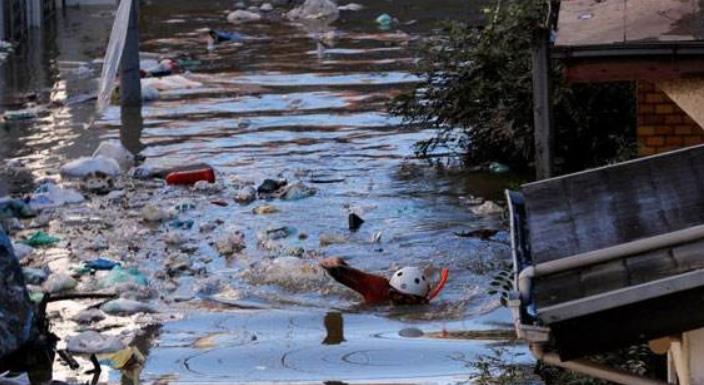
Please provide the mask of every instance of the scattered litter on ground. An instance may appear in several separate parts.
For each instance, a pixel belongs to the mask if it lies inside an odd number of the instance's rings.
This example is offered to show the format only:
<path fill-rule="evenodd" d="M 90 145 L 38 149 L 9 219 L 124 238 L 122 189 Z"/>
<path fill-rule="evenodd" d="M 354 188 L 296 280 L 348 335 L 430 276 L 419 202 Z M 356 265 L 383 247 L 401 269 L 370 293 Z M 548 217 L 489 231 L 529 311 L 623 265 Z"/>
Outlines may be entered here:
<path fill-rule="evenodd" d="M 48 276 L 47 272 L 45 270 L 41 269 L 28 267 L 24 267 L 22 270 L 24 277 L 26 283 L 33 285 L 41 285 L 47 280 Z"/>
<path fill-rule="evenodd" d="M 34 233 L 27 238 L 22 242 L 31 247 L 37 248 L 35 247 L 49 246 L 53 245 L 59 242 L 61 239 L 57 237 L 52 236 L 42 231 L 39 231 Z"/>
<path fill-rule="evenodd" d="M 143 219 L 147 222 L 155 223 L 164 221 L 169 219 L 173 217 L 173 213 L 171 211 L 152 205 L 147 205 L 142 208 L 141 214 Z"/>
<path fill-rule="evenodd" d="M 106 258 L 99 258 L 87 261 L 84 264 L 87 268 L 95 270 L 111 270 L 115 267 L 120 266 L 120 263 Z"/>
<path fill-rule="evenodd" d="M 346 236 L 339 234 L 334 234 L 324 233 L 319 236 L 319 243 L 321 247 L 325 247 L 330 245 L 339 244 L 345 244 L 348 240 Z"/>
<path fill-rule="evenodd" d="M 101 364 L 107 365 L 115 369 L 122 369 L 134 364 L 140 365 L 144 364 L 145 358 L 141 352 L 136 347 L 130 346 L 115 352 L 99 354 L 98 359 Z"/>
<path fill-rule="evenodd" d="M 254 214 L 261 215 L 271 214 L 279 212 L 278 208 L 272 205 L 263 205 L 261 206 L 255 207 L 252 211 Z"/>
<path fill-rule="evenodd" d="M 261 195 L 272 194 L 276 193 L 280 189 L 287 185 L 287 181 L 283 180 L 265 179 L 257 188 L 257 193 Z"/>
<path fill-rule="evenodd" d="M 60 187 L 52 183 L 45 183 L 36 188 L 29 202 L 30 209 L 38 211 L 49 208 L 54 208 L 62 206 L 66 204 L 75 204 L 84 202 L 85 198 L 81 193 L 73 189 Z"/>
<path fill-rule="evenodd" d="M 263 231 L 257 232 L 256 236 L 257 240 L 260 244 L 264 244 L 268 241 L 274 241 L 286 238 L 295 233 L 296 229 L 288 226 L 284 226 L 282 227 L 271 227 Z"/>
<path fill-rule="evenodd" d="M 101 321 L 105 318 L 105 314 L 101 310 L 93 308 L 89 308 L 81 311 L 74 316 L 72 320 L 80 324 L 88 324 Z"/>
<path fill-rule="evenodd" d="M 380 15 L 375 19 L 375 21 L 379 26 L 380 28 L 385 29 L 390 29 L 393 23 L 393 18 L 388 14 L 385 13 Z"/>
<path fill-rule="evenodd" d="M 165 177 L 167 184 L 174 185 L 192 185 L 199 182 L 214 183 L 215 181 L 215 175 L 214 170 L 210 167 L 205 168 L 171 172 Z"/>
<path fill-rule="evenodd" d="M 184 230 L 189 230 L 193 227 L 194 223 L 194 221 L 190 219 L 183 220 L 177 219 L 175 219 L 170 222 L 169 222 L 168 226 L 173 229 Z"/>
<path fill-rule="evenodd" d="M 127 346 L 117 337 L 99 333 L 94 331 L 86 331 L 76 335 L 67 337 L 67 350 L 74 353 L 93 354 L 115 352 L 123 349 Z"/>
<path fill-rule="evenodd" d="M 182 75 L 171 75 L 169 76 L 145 78 L 141 79 L 142 91 L 146 88 L 152 88 L 158 91 L 164 91 L 188 89 L 203 87 L 202 83 L 189 79 Z"/>
<path fill-rule="evenodd" d="M 196 191 L 207 194 L 214 194 L 222 191 L 223 187 L 220 183 L 216 183 L 213 178 L 213 181 L 207 180 L 199 180 L 193 185 L 193 189 Z"/>
<path fill-rule="evenodd" d="M 135 268 L 124 269 L 120 266 L 115 266 L 99 281 L 98 286 L 101 288 L 113 288 L 121 285 L 128 284 L 143 286 L 147 286 L 148 282 L 146 277 Z"/>
<path fill-rule="evenodd" d="M 42 287 L 44 292 L 51 294 L 57 293 L 74 289 L 77 286 L 78 282 L 69 275 L 64 273 L 56 273 L 49 275 Z"/>
<path fill-rule="evenodd" d="M 36 214 L 34 209 L 32 209 L 30 205 L 21 200 L 16 199 L 2 198 L 0 201 L 0 220 L 8 219 L 13 218 L 27 218 L 32 217 Z"/>
<path fill-rule="evenodd" d="M 19 261 L 23 261 L 25 259 L 29 257 L 34 253 L 35 249 L 32 247 L 26 244 L 19 242 L 13 244 L 13 249 L 14 247 L 15 254 Z"/>
<path fill-rule="evenodd" d="M 86 176 L 81 180 L 80 187 L 83 192 L 91 194 L 104 195 L 110 193 L 115 187 L 114 180 L 109 176 L 100 172 L 96 172 Z"/>
<path fill-rule="evenodd" d="M 318 21 L 325 24 L 330 24 L 339 18 L 339 11 L 337 6 L 332 0 L 307 0 L 299 7 L 295 8 L 287 13 L 286 16 L 289 20 L 303 22 Z"/>
<path fill-rule="evenodd" d="M 504 212 L 504 208 L 492 201 L 485 201 L 483 204 L 476 206 L 470 208 L 471 212 L 477 215 L 489 215 L 500 214 Z"/>
<path fill-rule="evenodd" d="M 241 251 L 245 248 L 245 236 L 241 231 L 237 230 L 230 230 L 219 240 L 216 243 L 216 248 L 219 253 L 223 255 L 228 256 Z"/>
<path fill-rule="evenodd" d="M 497 174 L 501 174 L 509 172 L 510 170 L 509 166 L 506 165 L 498 162 L 493 162 L 489 164 L 488 169 L 491 173 Z"/>
<path fill-rule="evenodd" d="M 83 157 L 69 162 L 60 168 L 61 175 L 68 178 L 83 178 L 96 173 L 100 173 L 111 176 L 117 176 L 121 174 L 121 171 L 119 163 L 113 159 L 102 156 L 97 156 L 93 157 Z"/>
<path fill-rule="evenodd" d="M 243 23 L 260 21 L 263 17 L 257 13 L 244 10 L 237 10 L 232 12 L 227 15 L 227 21 L 234 24 L 238 24 Z"/>
<path fill-rule="evenodd" d="M 169 245 L 175 246 L 183 244 L 185 241 L 184 237 L 178 232 L 174 231 L 170 231 L 165 234 L 164 233 L 163 239 L 166 244 Z"/>
<path fill-rule="evenodd" d="M 138 301 L 121 298 L 107 302 L 101 306 L 101 310 L 108 314 L 115 315 L 129 315 L 139 313 L 152 313 L 157 312 L 155 308 L 149 304 Z"/>
<path fill-rule="evenodd" d="M 245 186 L 238 191 L 233 199 L 238 203 L 243 204 L 248 204 L 256 200 L 257 190 L 252 186 Z"/>
<path fill-rule="evenodd" d="M 178 62 L 168 58 L 160 61 L 156 64 L 143 70 L 144 77 L 162 77 L 171 75 L 178 71 L 179 67 Z"/>
<path fill-rule="evenodd" d="M 359 11 L 365 8 L 360 4 L 354 3 L 350 3 L 340 6 L 338 6 L 338 10 L 343 11 Z"/>
<path fill-rule="evenodd" d="M 107 158 L 115 160 L 123 171 L 126 172 L 134 166 L 134 155 L 125 148 L 120 141 L 116 140 L 102 141 L 92 156 L 95 157 L 101 156 Z"/>
<path fill-rule="evenodd" d="M 29 120 L 37 118 L 40 114 L 46 111 L 46 108 L 37 106 L 19 110 L 8 110 L 3 113 L 3 117 L 5 121 L 14 121 Z"/>
<path fill-rule="evenodd" d="M 284 200 L 298 200 L 306 198 L 312 196 L 316 194 L 317 190 L 313 188 L 307 186 L 302 183 L 298 182 L 284 187 L 282 192 L 280 198 Z"/>

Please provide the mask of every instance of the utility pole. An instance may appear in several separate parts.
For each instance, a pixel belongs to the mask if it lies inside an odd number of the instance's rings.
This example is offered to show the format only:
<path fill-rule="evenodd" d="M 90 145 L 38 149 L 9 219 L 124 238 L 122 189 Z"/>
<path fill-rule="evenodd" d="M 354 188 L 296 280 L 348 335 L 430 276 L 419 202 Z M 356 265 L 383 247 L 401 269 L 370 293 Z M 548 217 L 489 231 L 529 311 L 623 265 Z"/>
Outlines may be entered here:
<path fill-rule="evenodd" d="M 122 107 L 141 107 L 142 103 L 140 72 L 139 45 L 139 0 L 121 0 L 124 1 L 131 1 L 130 13 L 127 32 L 124 49 L 120 64 L 120 98 Z"/>
<path fill-rule="evenodd" d="M 535 31 L 533 39 L 532 58 L 533 99 L 535 144 L 535 162 L 536 176 L 538 180 L 548 178 L 553 175 L 553 149 L 554 137 L 550 83 L 550 63 L 549 40 L 549 30 L 545 28 L 540 28 Z"/>

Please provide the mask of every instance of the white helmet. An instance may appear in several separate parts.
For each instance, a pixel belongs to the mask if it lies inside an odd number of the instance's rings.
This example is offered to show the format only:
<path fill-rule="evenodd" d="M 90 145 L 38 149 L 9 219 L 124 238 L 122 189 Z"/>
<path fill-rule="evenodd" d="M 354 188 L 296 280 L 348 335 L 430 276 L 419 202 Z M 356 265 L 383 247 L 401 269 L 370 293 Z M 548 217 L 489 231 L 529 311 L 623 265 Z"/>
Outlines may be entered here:
<path fill-rule="evenodd" d="M 407 294 L 424 297 L 427 295 L 430 290 L 430 284 L 424 274 L 422 269 L 415 267 L 404 267 L 393 274 L 390 283 L 391 287 L 402 293 Z"/>

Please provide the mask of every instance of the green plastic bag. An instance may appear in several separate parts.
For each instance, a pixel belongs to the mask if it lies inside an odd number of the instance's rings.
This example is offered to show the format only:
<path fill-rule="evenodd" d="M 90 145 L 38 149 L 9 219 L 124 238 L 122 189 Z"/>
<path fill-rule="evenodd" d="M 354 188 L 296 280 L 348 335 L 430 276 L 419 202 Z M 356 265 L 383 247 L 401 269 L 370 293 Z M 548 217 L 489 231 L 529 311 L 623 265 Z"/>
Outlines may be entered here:
<path fill-rule="evenodd" d="M 124 269 L 120 266 L 115 266 L 99 283 L 100 288 L 109 288 L 128 283 L 134 284 L 142 286 L 147 286 L 148 282 L 146 277 L 135 268 Z"/>
<path fill-rule="evenodd" d="M 28 238 L 21 242 L 33 247 L 50 246 L 60 241 L 61 239 L 57 237 L 52 236 L 42 231 L 38 231 L 33 234 Z"/>

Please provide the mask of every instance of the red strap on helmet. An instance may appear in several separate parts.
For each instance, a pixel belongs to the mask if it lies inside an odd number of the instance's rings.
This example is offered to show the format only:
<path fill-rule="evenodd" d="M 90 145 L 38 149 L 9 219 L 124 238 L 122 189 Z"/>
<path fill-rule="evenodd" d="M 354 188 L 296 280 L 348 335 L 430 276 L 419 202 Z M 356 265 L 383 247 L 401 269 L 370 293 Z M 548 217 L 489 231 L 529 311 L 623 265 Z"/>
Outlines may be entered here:
<path fill-rule="evenodd" d="M 430 300 L 431 300 L 438 296 L 444 287 L 448 279 L 449 273 L 449 269 L 447 268 L 443 268 L 441 272 L 441 275 L 439 283 L 436 286 L 430 293 L 427 297 L 429 301 Z"/>

